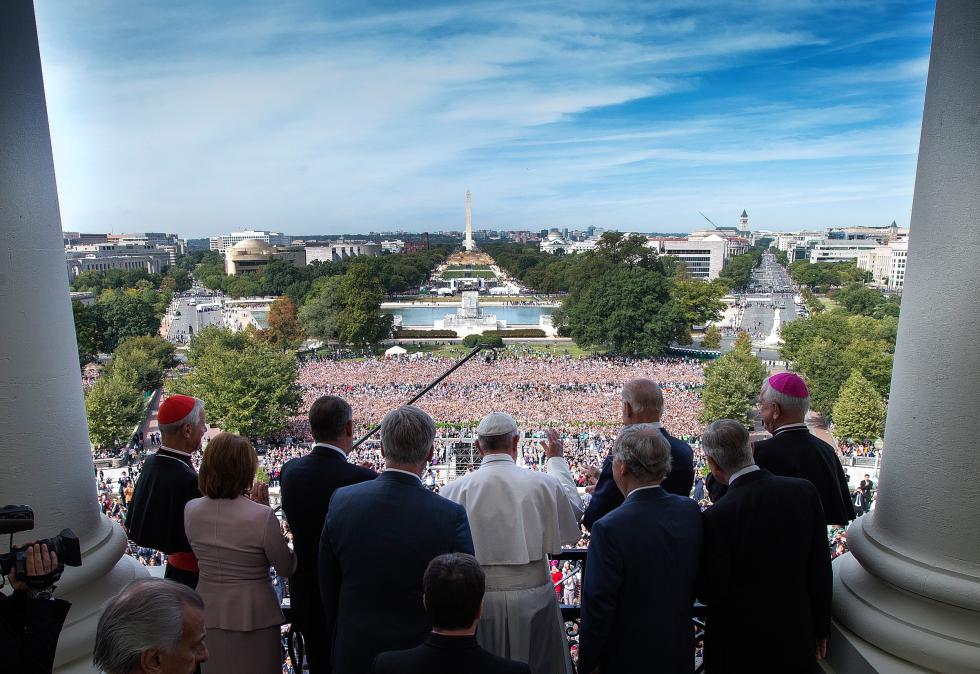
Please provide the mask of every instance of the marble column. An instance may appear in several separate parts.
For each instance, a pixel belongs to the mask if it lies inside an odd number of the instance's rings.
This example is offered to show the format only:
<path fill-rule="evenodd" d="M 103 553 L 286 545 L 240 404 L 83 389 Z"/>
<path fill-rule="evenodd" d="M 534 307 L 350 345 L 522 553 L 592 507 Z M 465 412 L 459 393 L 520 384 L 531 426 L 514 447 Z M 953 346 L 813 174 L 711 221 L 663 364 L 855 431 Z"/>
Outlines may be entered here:
<path fill-rule="evenodd" d="M 832 639 L 830 666 L 837 671 L 939 672 L 980 672 L 980 453 L 978 449 L 977 410 L 980 399 L 980 220 L 980 3 L 975 0 L 939 0 L 937 5 L 916 176 L 907 271 L 899 327 L 876 509 L 853 523 L 848 530 L 850 553 L 835 561 L 835 633 Z"/>
<path fill-rule="evenodd" d="M 60 216 L 33 7 L 30 0 L 0 1 L 0 465 L 4 474 L 0 486 L 0 504 L 27 504 L 35 508 L 36 530 L 15 536 L 15 542 L 51 536 L 68 526 L 81 538 L 83 566 L 68 569 L 58 585 L 56 595 L 73 603 L 60 639 L 56 667 L 57 672 L 92 672 L 91 653 L 96 625 L 103 605 L 129 580 L 145 573 L 135 560 L 123 554 L 127 540 L 123 530 L 99 513 L 67 280 Z"/>

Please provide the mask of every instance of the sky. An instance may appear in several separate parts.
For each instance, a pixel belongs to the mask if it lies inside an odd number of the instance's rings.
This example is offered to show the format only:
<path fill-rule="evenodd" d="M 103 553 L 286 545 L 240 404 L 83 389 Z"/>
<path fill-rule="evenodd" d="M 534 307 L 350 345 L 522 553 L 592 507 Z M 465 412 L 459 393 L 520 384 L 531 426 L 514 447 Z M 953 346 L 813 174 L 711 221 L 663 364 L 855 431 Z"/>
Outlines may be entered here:
<path fill-rule="evenodd" d="M 791 230 L 909 222 L 935 3 L 921 0 L 693 0 L 513 2 L 229 1 L 36 0 L 37 23 L 64 230 L 111 232 L 166 231 L 197 238 L 251 227 L 296 235 L 463 229 L 466 189 L 472 190 L 475 229 L 607 228 L 631 231 L 683 232 L 710 227 L 699 211 L 721 226 L 733 225 L 744 208 L 753 229 Z"/>

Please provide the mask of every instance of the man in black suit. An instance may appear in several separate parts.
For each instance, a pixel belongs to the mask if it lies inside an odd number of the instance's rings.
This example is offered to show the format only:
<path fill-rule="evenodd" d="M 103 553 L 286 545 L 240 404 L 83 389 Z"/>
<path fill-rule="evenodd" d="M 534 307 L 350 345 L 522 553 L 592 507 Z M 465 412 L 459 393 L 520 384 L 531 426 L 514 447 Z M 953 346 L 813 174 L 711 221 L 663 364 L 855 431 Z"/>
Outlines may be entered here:
<path fill-rule="evenodd" d="M 174 394 L 160 405 L 157 416 L 162 442 L 161 447 L 144 461 L 127 514 L 125 525 L 131 540 L 138 545 L 166 553 L 168 557 L 164 577 L 181 583 L 193 589 L 198 583 L 198 565 L 184 531 L 184 508 L 187 502 L 201 496 L 198 486 L 198 476 L 192 465 L 192 454 L 200 449 L 202 439 L 207 431 L 206 418 L 203 402 L 193 397 Z"/>
<path fill-rule="evenodd" d="M 436 424 L 424 411 L 412 406 L 403 406 L 387 414 L 381 424 L 381 446 L 386 468 L 375 480 L 337 489 L 330 503 L 319 547 L 319 578 L 328 634 L 333 636 L 332 671 L 336 674 L 361 674 L 369 669 L 377 653 L 410 648 L 422 642 L 432 629 L 422 602 L 422 577 L 429 562 L 436 556 L 451 552 L 475 553 L 465 508 L 427 490 L 419 479 L 432 455 Z"/>
<path fill-rule="evenodd" d="M 590 674 L 597 669 L 605 674 L 659 671 L 675 674 L 694 670 L 693 613 L 696 580 L 703 546 L 703 529 L 700 507 L 692 499 L 667 493 L 660 485 L 670 467 L 671 453 L 668 441 L 654 424 L 635 424 L 622 429 L 613 449 L 613 477 L 625 498 L 624 503 L 593 525 L 583 586 L 579 673 Z"/>
<path fill-rule="evenodd" d="M 280 475 L 282 509 L 293 534 L 294 548 L 297 558 L 297 569 L 289 581 L 293 624 L 303 635 L 307 663 L 311 674 L 321 674 L 330 672 L 330 642 L 320 597 L 317 554 L 330 499 L 338 488 L 374 479 L 377 475 L 374 471 L 349 463 L 347 457 L 353 445 L 352 407 L 340 397 L 324 395 L 314 402 L 308 415 L 314 443 L 310 454 L 290 460 L 284 465 Z"/>
<path fill-rule="evenodd" d="M 671 468 L 660 486 L 667 492 L 685 497 L 690 496 L 694 480 L 693 451 L 688 444 L 670 435 L 660 424 L 664 406 L 663 394 L 658 384 L 650 379 L 634 379 L 624 385 L 622 393 L 622 415 L 624 427 L 634 424 L 655 424 L 671 446 Z M 612 452 L 604 460 L 601 473 L 583 517 L 583 525 L 590 530 L 596 521 L 623 503 L 624 497 L 613 479 L 612 464 Z"/>
<path fill-rule="evenodd" d="M 725 497 L 704 512 L 705 544 L 698 595 L 708 606 L 705 646 L 705 668 L 713 674 L 752 672 L 812 672 L 816 659 L 824 659 L 830 630 L 832 577 L 824 516 L 816 489 L 808 480 L 776 476 L 754 464 L 747 430 L 737 421 L 724 419 L 709 424 L 701 441 L 711 472 L 718 481 L 730 487 Z M 778 625 L 778 633 L 765 629 L 772 624 Z"/>
<path fill-rule="evenodd" d="M 498 657 L 478 645 L 475 635 L 482 613 L 485 588 L 485 575 L 476 557 L 463 553 L 451 553 L 438 556 L 429 563 L 423 578 L 423 602 L 432 624 L 432 631 L 426 641 L 412 649 L 382 653 L 374 661 L 372 672 L 376 674 L 520 674 L 531 674 L 528 664 Z"/>
<path fill-rule="evenodd" d="M 827 524 L 844 526 L 856 517 L 846 474 L 833 448 L 827 443 L 811 434 L 804 421 L 809 406 L 809 394 L 804 380 L 794 373 L 785 372 L 771 376 L 764 382 L 759 398 L 759 412 L 766 429 L 772 434 L 772 438 L 755 443 L 755 463 L 776 475 L 806 479 L 814 485 L 820 498 Z"/>

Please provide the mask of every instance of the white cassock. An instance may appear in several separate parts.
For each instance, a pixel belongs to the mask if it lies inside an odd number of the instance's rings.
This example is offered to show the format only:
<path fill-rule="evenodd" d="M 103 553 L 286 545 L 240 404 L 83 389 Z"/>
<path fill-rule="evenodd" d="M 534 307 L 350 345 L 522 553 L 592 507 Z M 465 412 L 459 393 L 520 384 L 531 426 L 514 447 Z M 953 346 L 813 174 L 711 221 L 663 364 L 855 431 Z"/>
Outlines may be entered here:
<path fill-rule="evenodd" d="M 485 649 L 499 656 L 528 663 L 533 674 L 569 674 L 573 671 L 557 596 L 550 575 L 547 554 L 560 552 L 562 545 L 574 545 L 580 538 L 579 520 L 582 514 L 582 504 L 565 458 L 549 458 L 546 465 L 547 473 L 532 471 L 518 466 L 508 454 L 489 454 L 484 457 L 478 470 L 451 482 L 439 491 L 441 495 L 464 506 L 469 520 L 477 558 L 486 573 L 486 590 L 483 613 L 476 638 Z"/>

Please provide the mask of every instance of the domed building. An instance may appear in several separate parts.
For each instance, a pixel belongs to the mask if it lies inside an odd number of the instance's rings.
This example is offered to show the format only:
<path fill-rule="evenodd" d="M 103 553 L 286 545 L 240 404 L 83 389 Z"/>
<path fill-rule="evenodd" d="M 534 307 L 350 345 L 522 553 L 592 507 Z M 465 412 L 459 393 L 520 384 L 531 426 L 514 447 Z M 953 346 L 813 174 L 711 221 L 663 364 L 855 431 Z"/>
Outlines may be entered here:
<path fill-rule="evenodd" d="M 227 275 L 236 275 L 240 273 L 254 272 L 266 266 L 271 260 L 275 253 L 275 249 L 263 241 L 256 239 L 247 239 L 237 243 L 230 248 L 226 250 L 225 271 Z"/>

